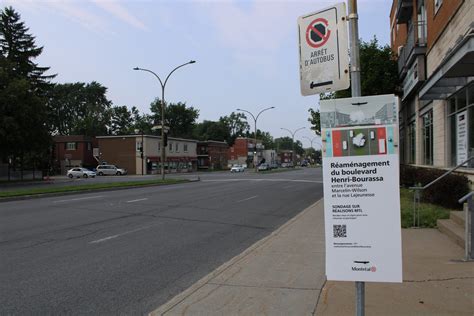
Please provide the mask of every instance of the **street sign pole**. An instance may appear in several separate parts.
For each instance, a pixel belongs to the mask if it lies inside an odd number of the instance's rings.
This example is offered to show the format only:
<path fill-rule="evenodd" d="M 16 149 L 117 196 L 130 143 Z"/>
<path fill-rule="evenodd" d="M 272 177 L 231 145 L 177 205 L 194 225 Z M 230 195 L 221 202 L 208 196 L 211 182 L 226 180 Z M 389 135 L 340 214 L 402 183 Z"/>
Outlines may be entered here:
<path fill-rule="evenodd" d="M 350 71 L 351 91 L 352 97 L 357 97 L 361 96 L 360 66 L 359 53 L 359 44 L 358 23 L 357 4 L 357 0 L 348 0 L 348 12 L 350 48 Z M 356 316 L 365 316 L 365 282 L 357 281 L 355 282 L 356 290 Z"/>

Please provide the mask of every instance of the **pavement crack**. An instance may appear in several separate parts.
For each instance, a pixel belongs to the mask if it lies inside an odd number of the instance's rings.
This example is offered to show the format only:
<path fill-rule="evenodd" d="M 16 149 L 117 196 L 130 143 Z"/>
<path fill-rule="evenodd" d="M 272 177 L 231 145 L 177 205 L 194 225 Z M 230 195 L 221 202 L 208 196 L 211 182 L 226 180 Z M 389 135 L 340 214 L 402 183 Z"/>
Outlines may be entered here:
<path fill-rule="evenodd" d="M 207 284 L 220 286 L 237 287 L 251 288 L 266 289 L 273 289 L 294 290 L 300 290 L 311 291 L 315 291 L 315 290 L 319 291 L 322 289 L 317 288 L 297 287 L 276 286 L 270 286 L 252 285 L 232 284 L 225 283 L 209 282 Z"/>
<path fill-rule="evenodd" d="M 415 280 L 403 280 L 403 282 L 410 283 L 415 283 L 434 282 L 439 282 L 446 281 L 459 280 L 474 279 L 474 277 L 454 277 L 450 278 L 443 278 L 433 279 Z"/>

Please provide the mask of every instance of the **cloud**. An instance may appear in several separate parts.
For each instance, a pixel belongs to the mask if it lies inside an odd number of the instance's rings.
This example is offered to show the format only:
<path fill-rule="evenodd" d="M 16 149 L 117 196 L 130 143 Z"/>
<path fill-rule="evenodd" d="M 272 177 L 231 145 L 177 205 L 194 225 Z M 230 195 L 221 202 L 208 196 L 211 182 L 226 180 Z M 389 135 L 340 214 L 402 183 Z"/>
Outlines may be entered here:
<path fill-rule="evenodd" d="M 92 0 L 93 3 L 107 12 L 111 14 L 120 20 L 136 28 L 141 30 L 148 31 L 148 29 L 143 22 L 138 19 L 129 12 L 124 6 L 113 0 Z"/>

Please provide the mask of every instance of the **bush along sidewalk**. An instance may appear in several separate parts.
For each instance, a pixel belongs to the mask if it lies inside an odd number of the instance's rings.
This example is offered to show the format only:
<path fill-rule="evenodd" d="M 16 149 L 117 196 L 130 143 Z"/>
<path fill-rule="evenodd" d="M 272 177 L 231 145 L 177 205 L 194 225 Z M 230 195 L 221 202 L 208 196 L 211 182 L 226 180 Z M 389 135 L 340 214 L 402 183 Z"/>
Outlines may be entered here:
<path fill-rule="evenodd" d="M 469 181 L 465 176 L 457 174 L 450 174 L 442 179 L 438 182 L 422 192 L 421 198 L 423 202 L 434 204 L 451 209 L 461 209 L 462 205 L 458 203 L 458 200 L 466 194 L 470 192 Z M 400 165 L 400 185 L 406 188 L 414 186 L 424 186 L 437 178 L 446 172 L 445 170 L 434 169 L 430 168 L 423 168 L 404 165 Z"/>

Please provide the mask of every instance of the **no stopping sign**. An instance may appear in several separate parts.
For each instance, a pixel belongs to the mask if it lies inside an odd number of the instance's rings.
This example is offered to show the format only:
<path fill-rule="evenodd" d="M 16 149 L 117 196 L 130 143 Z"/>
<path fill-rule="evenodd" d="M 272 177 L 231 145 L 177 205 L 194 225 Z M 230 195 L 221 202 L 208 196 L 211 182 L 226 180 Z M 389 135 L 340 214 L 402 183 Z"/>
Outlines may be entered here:
<path fill-rule="evenodd" d="M 328 40 L 330 36 L 331 32 L 328 28 L 329 24 L 327 20 L 323 18 L 317 18 L 311 22 L 308 26 L 306 30 L 306 38 L 307 44 L 314 48 L 318 48 L 324 45 Z"/>

